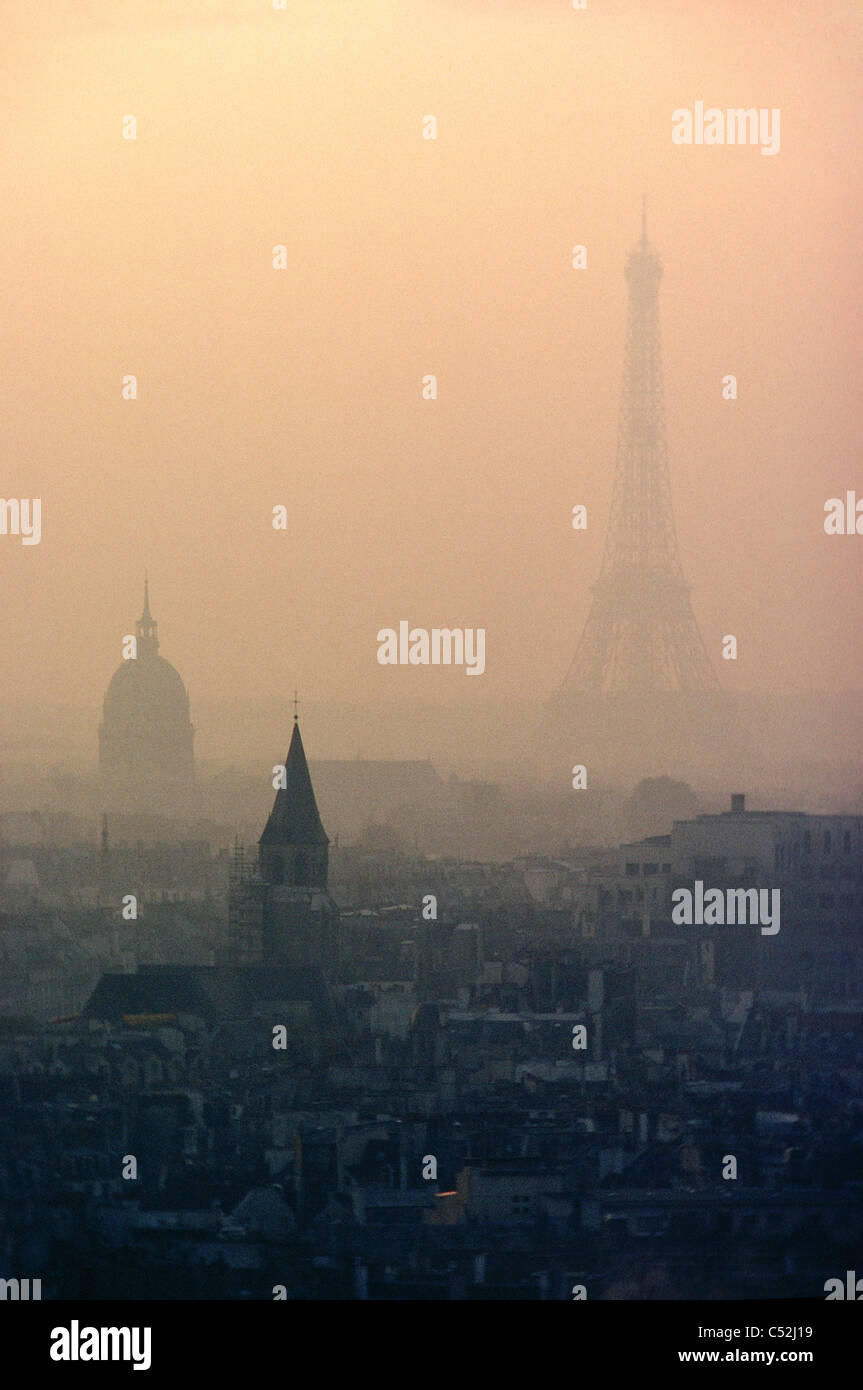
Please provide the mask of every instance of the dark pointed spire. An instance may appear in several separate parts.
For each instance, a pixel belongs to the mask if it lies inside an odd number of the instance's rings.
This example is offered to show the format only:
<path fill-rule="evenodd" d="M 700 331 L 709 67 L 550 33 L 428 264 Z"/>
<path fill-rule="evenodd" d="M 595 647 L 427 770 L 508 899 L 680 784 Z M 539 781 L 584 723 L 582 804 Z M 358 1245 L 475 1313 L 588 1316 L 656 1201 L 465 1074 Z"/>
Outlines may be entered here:
<path fill-rule="evenodd" d="M 316 802 L 297 719 L 295 712 L 292 737 L 285 765 L 285 786 L 278 789 L 271 813 L 259 842 L 260 846 L 303 846 L 328 845 L 329 841 L 322 824 Z"/>
<path fill-rule="evenodd" d="M 157 624 L 150 613 L 148 579 L 145 573 L 144 605 L 142 614 L 136 625 L 136 631 L 138 647 L 137 651 L 138 659 L 155 656 L 158 650 Z"/>

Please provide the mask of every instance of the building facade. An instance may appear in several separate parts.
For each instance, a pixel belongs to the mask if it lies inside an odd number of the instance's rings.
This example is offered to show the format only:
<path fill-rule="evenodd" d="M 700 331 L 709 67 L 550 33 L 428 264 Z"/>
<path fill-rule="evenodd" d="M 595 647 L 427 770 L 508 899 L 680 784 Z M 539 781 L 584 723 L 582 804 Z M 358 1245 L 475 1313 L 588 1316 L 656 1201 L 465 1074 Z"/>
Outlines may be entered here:
<path fill-rule="evenodd" d="M 699 931 L 714 942 L 718 983 L 790 990 L 804 989 L 815 999 L 839 1000 L 863 993 L 863 816 L 746 810 L 744 795 L 732 796 L 731 810 L 674 822 L 671 833 L 623 845 L 617 873 L 602 882 L 598 915 L 599 933 L 616 921 L 629 921 L 633 931 L 647 937 L 665 931 L 671 918 L 673 891 L 701 882 L 705 888 L 779 889 L 781 924 L 775 935 L 763 936 L 757 926 L 735 925 L 680 928 L 684 932 Z"/>

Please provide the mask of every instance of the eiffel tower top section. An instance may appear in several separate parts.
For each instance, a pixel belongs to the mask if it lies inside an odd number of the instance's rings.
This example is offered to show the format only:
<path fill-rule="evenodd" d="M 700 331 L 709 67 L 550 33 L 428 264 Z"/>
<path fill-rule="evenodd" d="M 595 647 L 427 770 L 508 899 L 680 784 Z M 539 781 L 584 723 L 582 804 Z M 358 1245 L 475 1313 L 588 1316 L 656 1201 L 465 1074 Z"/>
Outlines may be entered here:
<path fill-rule="evenodd" d="M 625 273 L 628 286 L 627 330 L 615 476 L 609 522 L 599 579 L 593 588 L 594 602 L 564 687 L 584 691 L 646 692 L 659 690 L 714 691 L 719 686 L 693 615 L 679 555 L 673 511 L 666 442 L 658 300 L 662 268 L 660 257 L 648 240 L 643 209 L 641 239 L 628 258 Z"/>
<path fill-rule="evenodd" d="M 662 267 L 661 258 L 647 237 L 646 218 L 646 198 L 644 198 L 642 208 L 642 228 L 641 237 L 628 258 L 625 274 L 630 287 L 630 293 L 644 293 L 647 298 L 652 294 L 655 303 L 658 287 L 658 283 L 662 276 Z"/>
<path fill-rule="evenodd" d="M 619 423 L 617 461 L 611 511 L 600 579 L 600 584 L 614 573 L 639 571 L 645 578 L 660 572 L 682 581 L 673 513 L 667 455 L 658 300 L 662 268 L 660 257 L 648 240 L 644 225 L 641 239 L 628 258 L 625 274 L 629 290 L 624 370 Z"/>

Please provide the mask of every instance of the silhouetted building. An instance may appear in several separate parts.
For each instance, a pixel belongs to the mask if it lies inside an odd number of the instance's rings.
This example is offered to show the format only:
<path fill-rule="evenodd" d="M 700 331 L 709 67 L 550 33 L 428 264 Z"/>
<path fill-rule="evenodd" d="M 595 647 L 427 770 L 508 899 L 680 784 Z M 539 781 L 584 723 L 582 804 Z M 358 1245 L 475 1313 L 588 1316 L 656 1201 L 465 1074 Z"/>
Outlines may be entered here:
<path fill-rule="evenodd" d="M 320 1025 L 330 1025 L 333 1008 L 320 971 L 290 967 L 236 970 L 227 967 L 148 965 L 133 973 L 103 974 L 85 1006 L 81 1017 L 119 1024 L 132 1020 L 136 1026 L 163 1026 L 183 1020 L 189 1023 L 199 1022 L 208 1027 L 234 1022 L 247 1022 L 261 1014 L 282 1023 L 313 1019 Z"/>
<path fill-rule="evenodd" d="M 329 973 L 335 968 L 338 956 L 338 910 L 327 889 L 329 842 L 319 815 L 296 715 L 292 738 L 284 769 L 284 777 L 259 843 L 258 855 L 249 862 L 243 848 L 237 850 L 230 894 L 230 958 L 237 964 L 266 963 L 317 966 Z"/>
<path fill-rule="evenodd" d="M 629 297 L 625 367 L 614 490 L 600 577 L 593 589 L 592 607 L 566 682 L 570 688 L 587 692 L 643 693 L 657 691 L 710 692 L 719 686 L 693 613 L 677 547 L 666 446 L 657 291 L 662 273 L 661 260 L 649 242 L 643 222 L 641 241 L 629 257 L 626 269 Z"/>
<path fill-rule="evenodd" d="M 189 789 L 194 782 L 193 731 L 186 688 L 178 672 L 158 651 L 157 624 L 150 613 L 148 587 L 145 580 L 144 610 L 136 625 L 136 657 L 124 660 L 113 676 L 104 699 L 103 720 L 99 729 L 100 771 L 106 787 L 137 800 L 151 792 Z"/>
<path fill-rule="evenodd" d="M 681 767 L 681 750 L 712 759 L 734 733 L 733 707 L 723 694 L 694 614 L 678 548 L 666 441 L 658 302 L 662 262 L 647 237 L 644 220 L 641 239 L 627 260 L 628 308 L 624 373 L 613 493 L 601 568 L 588 617 L 564 683 L 549 703 L 550 722 L 571 738 L 572 727 L 579 729 L 579 747 L 584 760 L 602 761 L 606 771 L 624 762 L 631 772 L 672 760 Z M 557 754 L 559 733 L 550 740 Z"/>
<path fill-rule="evenodd" d="M 744 794 L 733 794 L 729 811 L 674 821 L 671 833 L 622 845 L 618 869 L 604 876 L 597 902 L 602 930 L 631 929 L 647 939 L 657 927 L 663 933 L 671 917 L 674 889 L 692 888 L 699 879 L 706 888 L 732 889 L 752 895 L 763 889 L 780 891 L 779 930 L 769 935 L 750 922 L 683 928 L 683 935 L 709 942 L 710 978 L 720 985 L 738 988 L 804 989 L 817 1002 L 858 998 L 863 985 L 860 944 L 863 939 L 863 816 L 847 814 L 817 815 L 799 812 L 747 810 Z"/>

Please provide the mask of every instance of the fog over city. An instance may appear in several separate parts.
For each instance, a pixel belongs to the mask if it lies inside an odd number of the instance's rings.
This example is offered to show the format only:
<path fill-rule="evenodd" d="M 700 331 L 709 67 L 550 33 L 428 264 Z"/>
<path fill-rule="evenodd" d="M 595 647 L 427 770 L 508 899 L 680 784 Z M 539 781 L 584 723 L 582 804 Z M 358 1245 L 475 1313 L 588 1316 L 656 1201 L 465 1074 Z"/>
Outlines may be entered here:
<path fill-rule="evenodd" d="M 0 587 L 0 1301 L 61 1302 L 50 1358 L 134 1362 L 167 1364 L 168 1303 L 189 1346 L 192 1306 L 231 1300 L 223 1340 L 266 1352 L 251 1305 L 288 1301 L 583 1301 L 578 1346 L 608 1345 L 596 1307 L 662 1303 L 663 1317 L 618 1323 L 618 1342 L 641 1356 L 721 1337 L 732 1360 L 810 1360 L 811 1303 L 859 1297 L 863 1141 L 863 473 L 861 469 L 861 19 L 852 0 L 361 0 L 5 0 L 0 10 Z M 223 1343 L 202 1320 L 204 1349 L 182 1363 L 204 1374 Z M 673 1345 L 670 1305 L 693 1303 L 699 1320 Z M 795 1300 L 779 1348 L 776 1300 Z"/>

